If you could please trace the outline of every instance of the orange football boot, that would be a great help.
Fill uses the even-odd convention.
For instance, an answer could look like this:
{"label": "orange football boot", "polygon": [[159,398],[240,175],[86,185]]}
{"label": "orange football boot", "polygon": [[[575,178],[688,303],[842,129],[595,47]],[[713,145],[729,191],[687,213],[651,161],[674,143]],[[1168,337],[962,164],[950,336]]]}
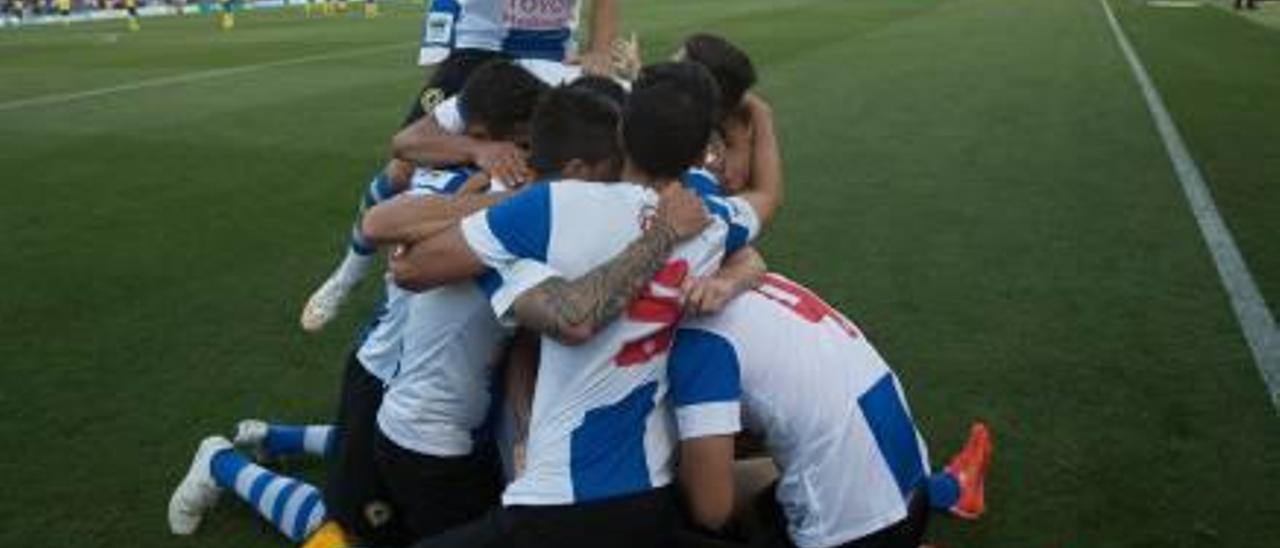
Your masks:
{"label": "orange football boot", "polygon": [[971,426],[970,435],[963,449],[946,466],[945,471],[953,476],[958,481],[960,494],[957,502],[949,509],[952,514],[963,519],[977,520],[985,512],[985,481],[993,449],[990,432],[986,424],[980,421]]}

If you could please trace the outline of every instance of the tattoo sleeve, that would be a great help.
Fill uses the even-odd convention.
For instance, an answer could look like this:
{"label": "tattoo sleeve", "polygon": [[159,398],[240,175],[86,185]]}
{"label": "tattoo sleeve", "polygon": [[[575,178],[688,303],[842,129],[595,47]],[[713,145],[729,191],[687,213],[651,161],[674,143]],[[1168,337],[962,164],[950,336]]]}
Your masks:
{"label": "tattoo sleeve", "polygon": [[547,280],[518,298],[514,305],[514,311],[520,324],[566,344],[582,343],[599,329],[615,320],[646,285],[661,269],[678,240],[675,230],[656,217],[652,226],[637,240],[631,243],[622,253],[579,278],[572,280],[554,278]]}

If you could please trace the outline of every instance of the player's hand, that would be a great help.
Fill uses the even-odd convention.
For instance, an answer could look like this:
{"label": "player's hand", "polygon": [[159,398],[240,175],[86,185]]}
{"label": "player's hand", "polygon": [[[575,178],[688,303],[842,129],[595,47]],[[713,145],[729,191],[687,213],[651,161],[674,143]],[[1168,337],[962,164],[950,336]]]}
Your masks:
{"label": "player's hand", "polygon": [[614,73],[625,80],[632,81],[636,80],[643,65],[640,53],[640,47],[637,35],[633,32],[629,39],[618,38],[612,43],[611,54]]}
{"label": "player's hand", "polygon": [[673,231],[679,241],[684,241],[700,233],[711,221],[704,204],[699,196],[691,191],[675,183],[669,185],[660,192],[660,197],[655,218],[655,222],[663,223]]}
{"label": "player's hand", "polygon": [[613,68],[611,54],[609,51],[600,51],[590,50],[574,55],[567,56],[566,64],[580,65],[584,74],[598,76],[608,77],[612,76]]}
{"label": "player's hand", "polygon": [[514,188],[518,187],[532,180],[533,174],[526,164],[526,152],[514,144],[507,142],[487,142],[477,144],[473,154],[476,165],[488,173],[492,179],[500,180]]}
{"label": "player's hand", "polygon": [[478,171],[469,177],[463,185],[457,192],[456,195],[480,194],[485,192],[490,188],[491,178],[487,172],[483,171]]}
{"label": "player's hand", "polygon": [[691,277],[686,279],[682,285],[681,301],[685,312],[697,315],[710,315],[718,313],[740,292],[735,281],[716,276],[709,277]]}

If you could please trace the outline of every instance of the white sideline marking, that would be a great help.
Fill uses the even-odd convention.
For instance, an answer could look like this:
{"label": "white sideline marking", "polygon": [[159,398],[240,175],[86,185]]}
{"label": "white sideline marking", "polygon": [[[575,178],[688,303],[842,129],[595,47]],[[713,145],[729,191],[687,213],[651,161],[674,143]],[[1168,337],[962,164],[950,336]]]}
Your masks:
{"label": "white sideline marking", "polygon": [[77,92],[61,93],[21,99],[0,103],[0,112],[31,107],[45,106],[93,98],[101,96],[158,87],[182,84],[292,65],[356,56],[397,48],[407,48],[415,42],[404,42],[321,54],[317,54],[294,58],[169,76]]}
{"label": "white sideline marking", "polygon": [[1274,408],[1280,413],[1280,335],[1270,311],[1229,231],[1217,209],[1202,175],[1187,149],[1164,103],[1106,0],[1099,0],[1119,45],[1131,68],[1143,94],[1204,240],[1213,258],[1222,282],[1252,354],[1269,391]]}

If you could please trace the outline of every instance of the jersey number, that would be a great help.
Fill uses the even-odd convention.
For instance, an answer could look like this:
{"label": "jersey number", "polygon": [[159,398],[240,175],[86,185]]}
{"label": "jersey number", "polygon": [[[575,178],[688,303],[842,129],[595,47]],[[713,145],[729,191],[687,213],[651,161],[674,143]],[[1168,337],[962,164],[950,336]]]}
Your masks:
{"label": "jersey number", "polygon": [[770,273],[764,277],[759,287],[755,291],[789,309],[810,323],[818,323],[825,319],[829,318],[833,320],[853,338],[860,338],[860,333],[856,325],[816,295],[807,289],[779,275]]}
{"label": "jersey number", "polygon": [[662,328],[649,336],[626,343],[615,358],[616,366],[625,367],[646,363],[655,357],[664,354],[670,349],[674,336],[676,326],[681,316],[680,296],[681,286],[689,271],[688,263],[682,259],[667,263],[662,269],[631,304],[626,313],[628,319],[636,322],[661,324]]}

